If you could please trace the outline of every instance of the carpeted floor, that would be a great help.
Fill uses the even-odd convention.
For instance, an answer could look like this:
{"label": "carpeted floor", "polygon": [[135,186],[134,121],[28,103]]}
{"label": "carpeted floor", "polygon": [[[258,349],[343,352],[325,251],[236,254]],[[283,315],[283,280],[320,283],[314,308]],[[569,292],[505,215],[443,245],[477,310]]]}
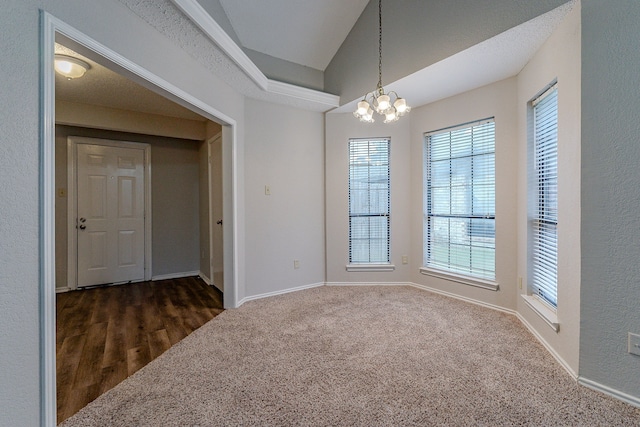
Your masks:
{"label": "carpeted floor", "polygon": [[640,425],[640,410],[577,384],[555,361],[515,317],[409,287],[321,287],[247,303],[238,309],[225,311],[113,389],[64,422],[62,426],[248,426],[252,425],[353,426],[601,426]]}

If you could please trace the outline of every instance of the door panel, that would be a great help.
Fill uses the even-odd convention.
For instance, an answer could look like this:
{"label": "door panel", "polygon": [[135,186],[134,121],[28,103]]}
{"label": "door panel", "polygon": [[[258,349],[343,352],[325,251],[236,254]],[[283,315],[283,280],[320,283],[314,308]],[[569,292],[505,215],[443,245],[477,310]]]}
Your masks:
{"label": "door panel", "polygon": [[78,251],[77,274],[79,287],[110,283],[144,280],[144,149],[139,149],[87,144],[77,144],[77,208],[78,218],[77,237]]}

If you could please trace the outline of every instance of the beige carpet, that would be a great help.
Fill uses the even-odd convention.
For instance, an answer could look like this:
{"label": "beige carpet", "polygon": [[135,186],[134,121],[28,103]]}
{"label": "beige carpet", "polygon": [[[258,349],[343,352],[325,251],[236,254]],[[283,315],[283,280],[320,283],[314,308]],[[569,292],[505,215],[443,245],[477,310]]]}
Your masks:
{"label": "beige carpet", "polygon": [[640,410],[579,385],[562,369],[515,317],[409,287],[322,287],[247,303],[238,309],[225,311],[141,370],[64,422],[63,426],[291,426],[443,426],[599,426],[640,425]]}

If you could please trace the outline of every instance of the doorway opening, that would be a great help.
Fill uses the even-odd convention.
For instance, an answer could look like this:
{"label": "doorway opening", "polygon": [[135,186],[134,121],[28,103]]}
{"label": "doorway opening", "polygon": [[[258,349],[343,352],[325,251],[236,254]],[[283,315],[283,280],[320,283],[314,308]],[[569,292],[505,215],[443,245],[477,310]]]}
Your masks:
{"label": "doorway opening", "polygon": [[[224,288],[224,307],[237,307],[236,241],[236,191],[235,120],[227,116],[102,45],[47,13],[42,11],[43,32],[42,49],[42,94],[41,197],[42,236],[41,271],[41,303],[42,419],[44,425],[56,425],[56,344],[55,329],[56,319],[56,244],[55,227],[56,180],[55,145],[56,103],[53,61],[56,41],[65,46],[94,61],[98,62],[148,89],[173,101],[208,119],[221,124],[220,139],[222,166],[222,182],[224,198],[222,233],[226,237],[223,242]],[[209,235],[214,230],[210,226]]]}

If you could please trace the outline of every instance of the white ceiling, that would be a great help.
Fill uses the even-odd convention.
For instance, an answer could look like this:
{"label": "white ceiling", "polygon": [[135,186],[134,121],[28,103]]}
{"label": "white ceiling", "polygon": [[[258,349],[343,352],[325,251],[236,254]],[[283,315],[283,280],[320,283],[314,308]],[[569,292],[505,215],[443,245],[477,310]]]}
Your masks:
{"label": "white ceiling", "polygon": [[55,43],[55,53],[75,57],[87,62],[92,68],[81,78],[69,80],[55,72],[55,83],[56,99],[77,103],[98,105],[117,109],[148,113],[171,117],[202,121],[207,120],[201,116],[143,87],[129,79],[124,77],[62,45]]}
{"label": "white ceiling", "polygon": [[244,47],[278,58],[324,71],[370,0],[219,0],[239,39]]}

